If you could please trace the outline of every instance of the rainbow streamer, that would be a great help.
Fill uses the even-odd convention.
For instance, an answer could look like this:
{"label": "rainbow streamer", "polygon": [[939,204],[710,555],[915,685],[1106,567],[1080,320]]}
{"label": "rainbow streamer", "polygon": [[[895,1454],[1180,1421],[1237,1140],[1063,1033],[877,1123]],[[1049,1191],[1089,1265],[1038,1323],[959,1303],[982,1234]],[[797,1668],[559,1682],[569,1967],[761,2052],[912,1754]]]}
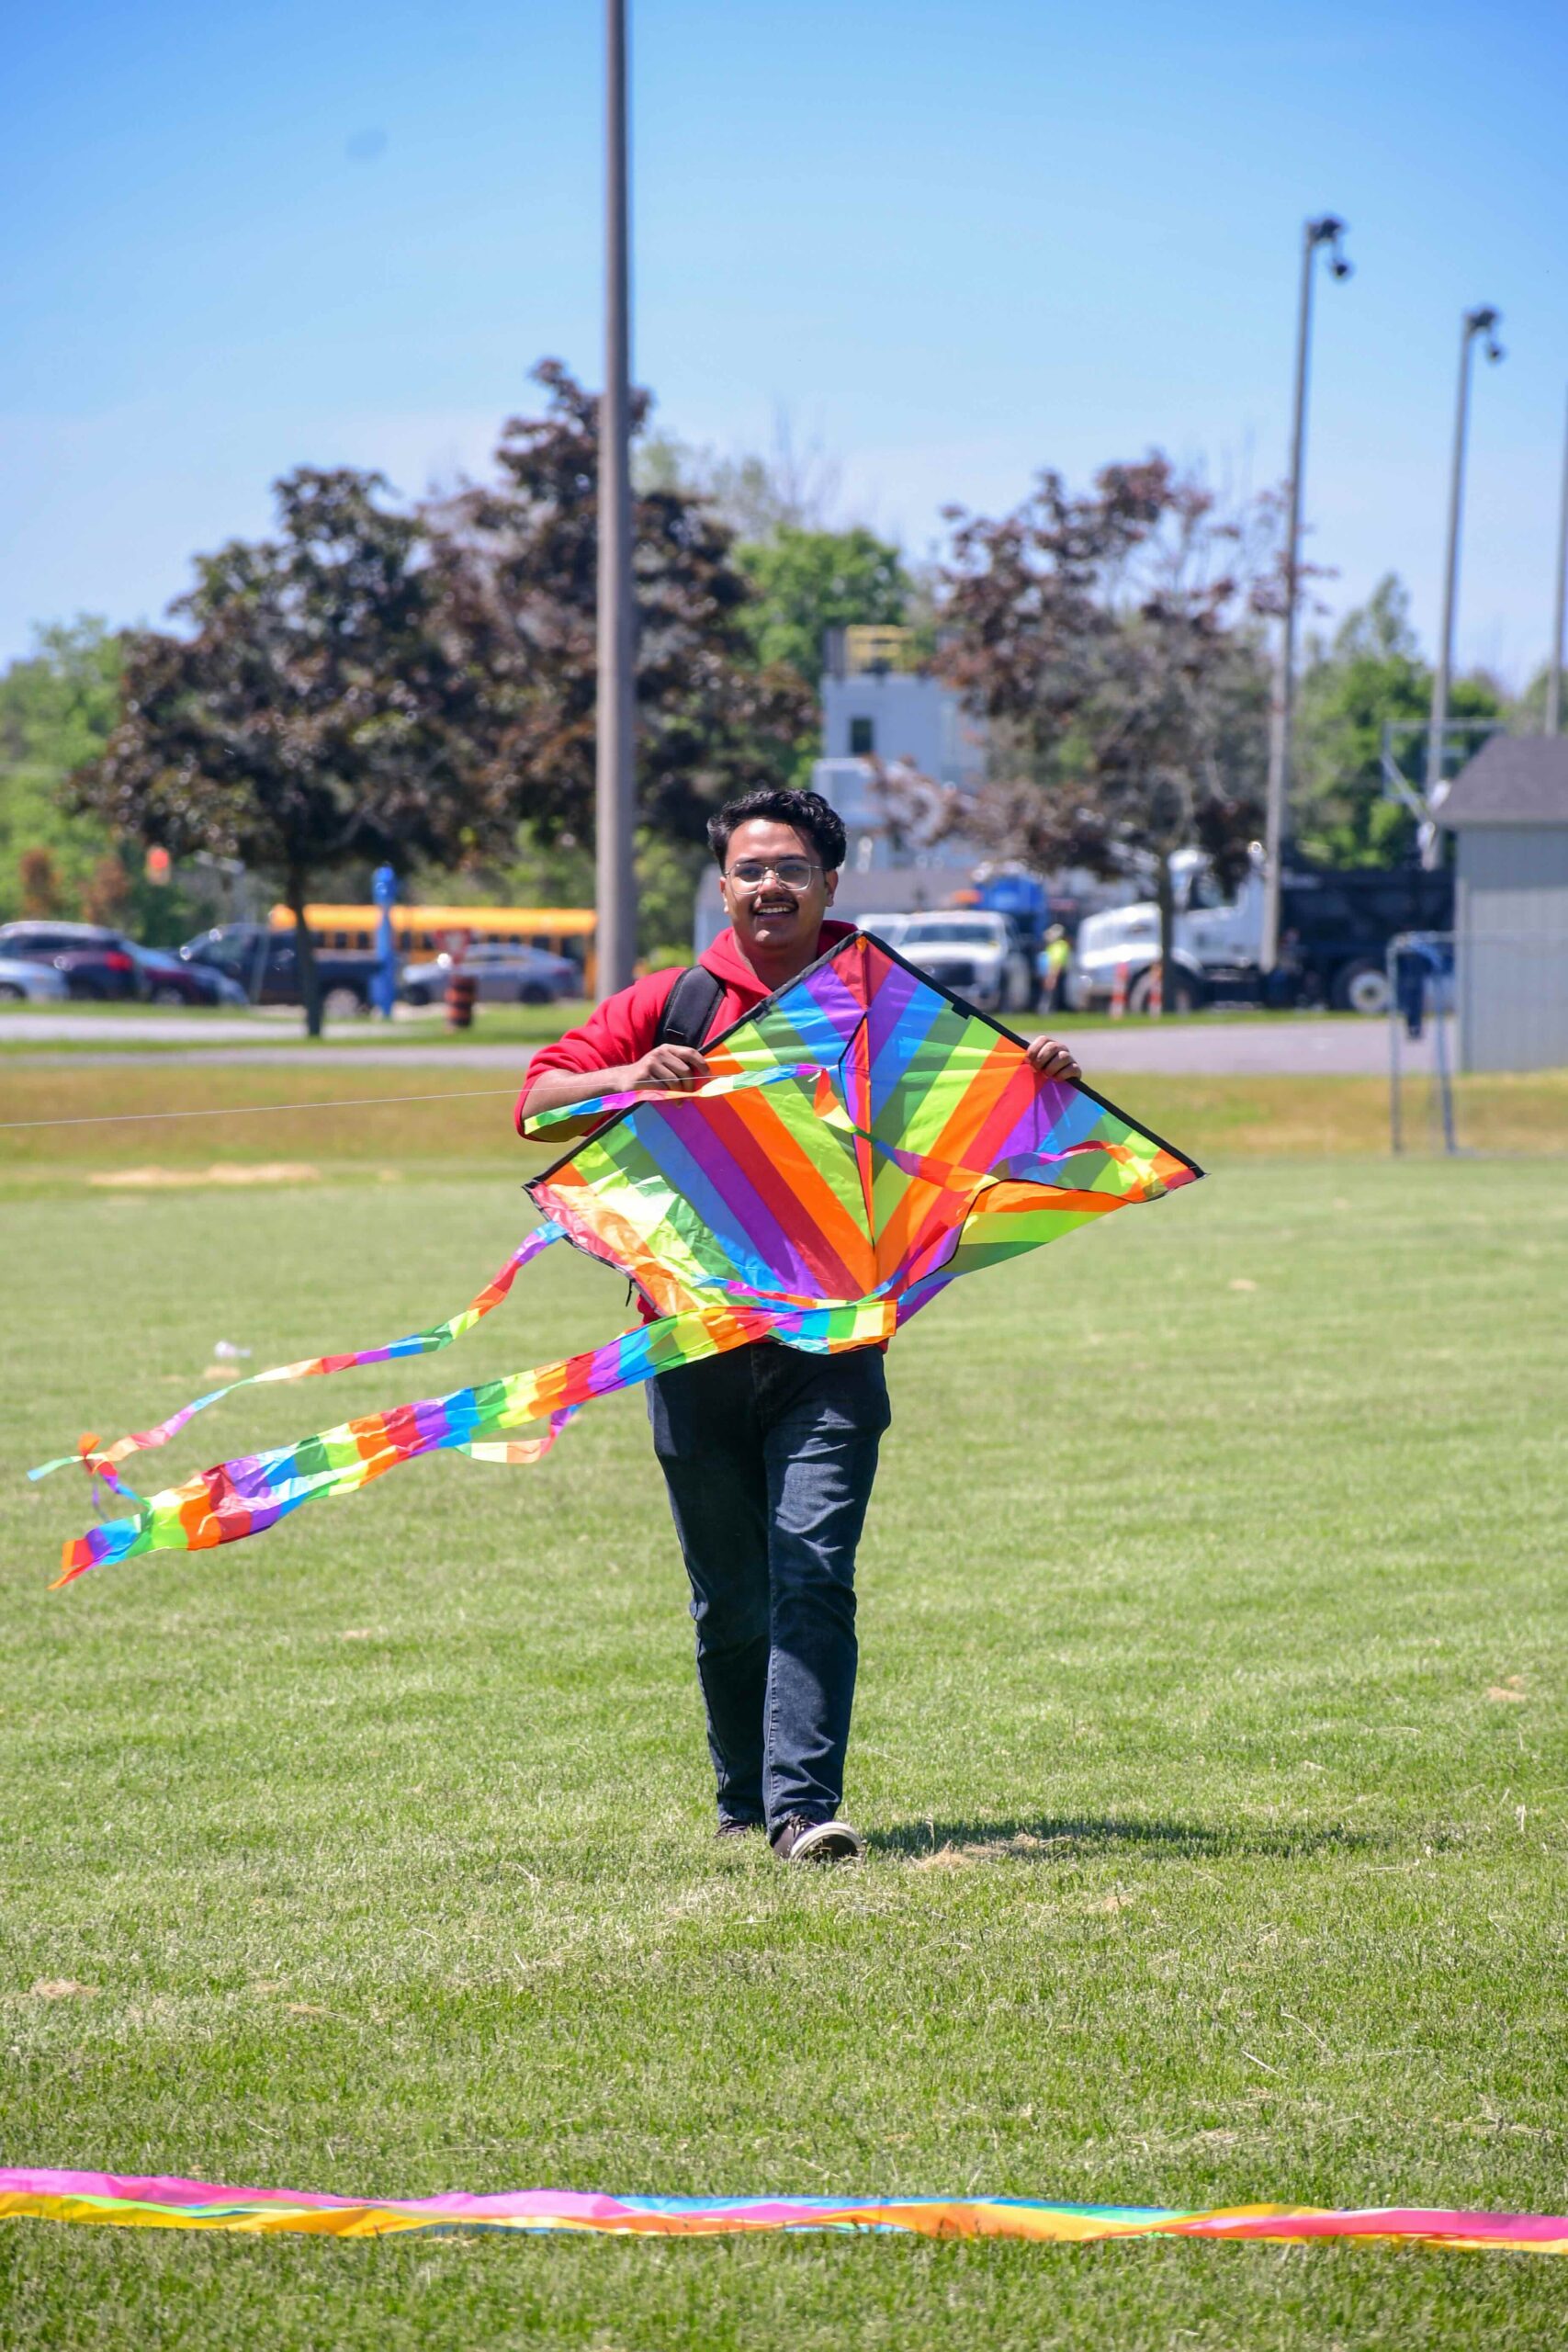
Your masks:
{"label": "rainbow streamer", "polygon": [[[1040,1079],[1021,1043],[864,934],[852,934],[705,1051],[711,1077],[698,1090],[613,1094],[539,1118],[538,1127],[603,1122],[526,1190],[544,1220],[468,1307],[444,1323],[381,1347],[284,1364],[207,1395],[155,1426],[102,1446],[92,1437],[32,1476],[76,1462],[135,1509],[65,1544],[60,1581],[150,1550],[202,1550],[261,1532],[308,1502],[354,1492],[404,1462],[444,1450],[487,1461],[537,1461],[583,1404],[705,1356],[766,1340],[819,1353],[884,1343],[953,1280],[1025,1252],[1126,1204],[1156,1200],[1201,1174],[1194,1163],[1083,1085]],[[562,1362],[346,1421],[290,1445],[232,1459],[141,1501],[117,1474],[128,1456],[163,1445],[235,1387],[301,1379],[444,1349],[494,1308],[532,1258],[560,1238],[632,1280],[658,1319]]]}
{"label": "rainbow streamer", "polygon": [[668,2237],[812,2232],[897,2233],[945,2239],[1000,2238],[1059,2244],[1152,2236],[1302,2243],[1331,2238],[1413,2243],[1468,2250],[1568,2253],[1568,2216],[1500,2214],[1444,2209],[1382,2207],[1341,2210],[1263,2204],[1201,2210],[1063,2204],[1016,2199],[677,2198],[536,2190],[490,2196],[455,2193],[423,2199],[367,2200],[318,2193],[219,2186],[175,2177],[123,2176],[85,2171],[0,2169],[0,2218],[265,2234],[300,2233],[355,2238],[460,2232],[579,2233]]}
{"label": "rainbow streamer", "polygon": [[28,1472],[35,1482],[77,1461],[119,1493],[128,1492],[113,1475],[115,1465],[134,1453],[165,1445],[198,1414],[243,1387],[286,1383],[438,1351],[467,1333],[507,1297],[519,1272],[560,1235],[559,1229],[546,1222],[525,1238],[493,1278],[465,1308],[438,1325],[388,1343],[352,1353],[316,1357],[266,1369],[205,1394],[147,1431],[129,1433],[104,1448],[91,1435],[81,1440],[74,1454],[56,1458]]}

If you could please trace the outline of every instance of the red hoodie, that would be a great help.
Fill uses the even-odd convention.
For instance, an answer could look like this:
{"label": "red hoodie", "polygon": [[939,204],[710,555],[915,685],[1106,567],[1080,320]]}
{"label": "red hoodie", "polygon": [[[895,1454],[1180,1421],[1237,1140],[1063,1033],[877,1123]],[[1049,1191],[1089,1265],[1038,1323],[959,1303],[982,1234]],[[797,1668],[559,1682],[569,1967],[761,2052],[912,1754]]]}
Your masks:
{"label": "red hoodie", "polygon": [[[653,1047],[661,1013],[682,967],[671,967],[645,976],[598,1006],[586,1023],[533,1054],[513,1115],[519,1134],[524,1131],[526,1099],[536,1080],[548,1071],[586,1073],[634,1064]],[[719,1035],[751,1012],[771,994],[745,957],[728,926],[700,958],[701,965],[725,985],[704,1042]],[[819,931],[817,952],[822,955],[853,932],[853,924],[826,920]],[[570,1129],[561,1134],[563,1148]]]}
{"label": "red hoodie", "polygon": [[[635,1063],[654,1046],[660,1015],[682,967],[670,967],[645,977],[599,1005],[585,1024],[534,1054],[513,1114],[518,1132],[524,1133],[526,1098],[535,1080],[549,1069],[584,1073]],[[698,960],[725,984],[704,1042],[719,1035],[754,1009],[771,993],[750,967],[728,926]],[[854,932],[855,925],[827,920],[819,931],[817,952],[819,956]],[[637,1299],[644,1322],[657,1320],[657,1311],[639,1290]],[[566,1148],[574,1130],[568,1125],[549,1132]],[[886,1342],[874,1343],[885,1352]]]}

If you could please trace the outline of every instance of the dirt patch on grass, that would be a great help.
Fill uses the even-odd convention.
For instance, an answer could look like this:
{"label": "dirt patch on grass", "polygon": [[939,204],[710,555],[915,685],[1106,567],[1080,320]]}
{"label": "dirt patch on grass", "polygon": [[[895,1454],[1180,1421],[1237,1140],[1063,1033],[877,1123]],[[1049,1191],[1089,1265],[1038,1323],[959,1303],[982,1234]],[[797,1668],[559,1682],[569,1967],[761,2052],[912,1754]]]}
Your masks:
{"label": "dirt patch on grass", "polygon": [[215,1162],[203,1169],[184,1169],[152,1166],[90,1172],[86,1181],[94,1186],[136,1190],[175,1187],[278,1185],[320,1181],[320,1169],[307,1162],[275,1161],[252,1163]]}

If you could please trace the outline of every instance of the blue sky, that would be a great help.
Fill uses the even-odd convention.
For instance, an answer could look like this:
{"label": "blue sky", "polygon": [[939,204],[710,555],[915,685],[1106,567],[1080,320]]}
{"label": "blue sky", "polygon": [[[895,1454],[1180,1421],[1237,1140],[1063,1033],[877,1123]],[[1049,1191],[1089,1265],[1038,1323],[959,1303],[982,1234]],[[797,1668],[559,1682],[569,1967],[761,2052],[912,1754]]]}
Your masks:
{"label": "blue sky", "polygon": [[[634,0],[637,367],[670,430],[732,450],[767,444],[779,409],[842,465],[842,507],[925,552],[948,500],[998,511],[1048,461],[1074,476],[1158,444],[1235,487],[1283,472],[1300,222],[1323,209],[1348,219],[1355,277],[1321,288],[1307,491],[1313,559],[1339,571],[1324,596],[1343,607],[1389,568],[1405,575],[1424,636],[1435,630],[1459,314],[1482,300],[1501,307],[1508,359],[1476,381],[1459,650],[1519,679],[1545,658],[1568,357],[1568,172],[1563,167],[1568,9],[1539,0],[1321,0],[1310,10],[1263,0]],[[600,10],[594,0],[256,0],[243,10],[175,0],[10,4],[1,118],[0,659],[26,649],[31,624],[84,610],[152,620],[186,582],[191,551],[266,527],[268,481],[299,461],[380,466],[405,492],[482,466],[499,420],[529,402],[528,368],[547,354],[598,377]]]}

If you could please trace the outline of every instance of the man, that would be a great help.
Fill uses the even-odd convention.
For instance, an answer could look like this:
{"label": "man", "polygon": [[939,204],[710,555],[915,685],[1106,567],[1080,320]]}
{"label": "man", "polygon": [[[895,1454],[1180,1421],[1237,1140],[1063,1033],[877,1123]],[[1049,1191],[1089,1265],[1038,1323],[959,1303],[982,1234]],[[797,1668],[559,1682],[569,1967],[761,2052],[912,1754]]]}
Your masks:
{"label": "man", "polygon": [[[720,1838],[764,1828],[779,1859],[795,1862],[858,1860],[861,1835],[839,1817],[856,1668],[854,1560],[890,1411],[881,1348],[815,1357],[768,1340],[669,1371],[649,1384],[649,1416],[691,1586],[698,1668],[716,1783]],[[668,970],[647,977],[603,1003],[585,1025],[534,1056],[515,1117],[521,1133],[528,1116],[632,1088],[693,1089],[708,1075],[701,1046],[750,1012],[854,929],[828,920],[845,849],[844,827],[818,794],[765,787],[730,802],[708,824],[729,926],[705,954],[694,976]],[[1079,1066],[1066,1047],[1042,1036],[1028,1050],[1042,1075],[1076,1079]]]}

